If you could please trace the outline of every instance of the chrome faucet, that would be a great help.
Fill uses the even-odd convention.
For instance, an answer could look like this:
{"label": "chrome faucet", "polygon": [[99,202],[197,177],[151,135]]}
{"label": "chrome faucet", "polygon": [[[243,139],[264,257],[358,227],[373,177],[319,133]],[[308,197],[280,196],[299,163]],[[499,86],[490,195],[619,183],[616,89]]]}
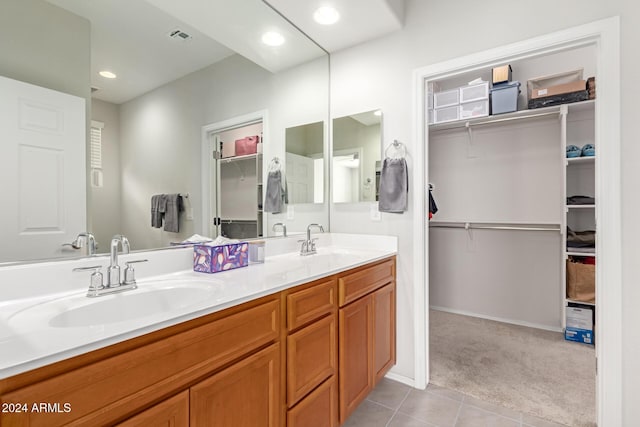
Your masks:
{"label": "chrome faucet", "polygon": [[100,270],[102,266],[96,266],[77,268],[73,269],[74,272],[79,271],[92,271],[90,285],[87,294],[88,297],[93,297],[120,292],[137,288],[134,269],[132,264],[148,261],[147,259],[135,260],[126,262],[126,268],[124,272],[124,280],[120,282],[120,267],[118,263],[118,246],[121,246],[124,254],[129,253],[130,247],[128,239],[122,235],[115,235],[111,242],[110,265],[107,271],[107,283],[103,284],[103,276]]}
{"label": "chrome faucet", "polygon": [[321,232],[325,232],[324,231],[323,225],[313,223],[308,225],[307,230],[307,236],[306,240],[301,240],[302,245],[301,246],[300,255],[305,256],[317,253],[316,249],[315,242],[317,238],[311,239],[311,228],[313,227],[318,228]]}
{"label": "chrome faucet", "polygon": [[74,249],[79,249],[83,251],[83,255],[91,256],[95,254],[97,245],[94,235],[88,232],[83,232],[78,234],[77,238],[72,242],[63,244],[63,246],[70,246]]}
{"label": "chrome faucet", "polygon": [[273,224],[272,229],[272,231],[276,232],[276,227],[279,226],[281,226],[283,231],[283,237],[287,237],[287,231],[286,226],[284,223],[280,222]]}
{"label": "chrome faucet", "polygon": [[120,280],[120,267],[118,264],[118,246],[121,245],[123,254],[128,254],[130,250],[129,240],[123,235],[115,235],[112,239],[110,247],[110,265],[107,271],[107,287],[117,287],[121,285]]}

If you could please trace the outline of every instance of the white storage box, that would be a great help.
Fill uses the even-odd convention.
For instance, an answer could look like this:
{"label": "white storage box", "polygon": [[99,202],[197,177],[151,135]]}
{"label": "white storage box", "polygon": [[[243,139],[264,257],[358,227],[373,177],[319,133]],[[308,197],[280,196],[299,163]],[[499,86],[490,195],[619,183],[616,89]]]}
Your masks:
{"label": "white storage box", "polygon": [[458,120],[459,118],[459,106],[457,105],[448,107],[435,109],[434,114],[433,123],[440,123]]}
{"label": "white storage box", "polygon": [[460,104],[464,103],[481,100],[485,100],[489,98],[489,82],[483,82],[478,84],[463,86],[459,88],[459,94]]}
{"label": "white storage box", "polygon": [[576,307],[570,306],[566,308],[566,317],[565,340],[580,342],[587,344],[594,344],[593,327],[593,314],[592,309],[584,307]]}
{"label": "white storage box", "polygon": [[484,100],[465,103],[459,106],[459,119],[465,119],[489,116],[489,100],[488,99]]}
{"label": "white storage box", "polygon": [[447,107],[459,104],[459,92],[458,88],[453,90],[438,92],[434,93],[434,98],[433,102],[434,108],[438,109],[443,107]]}

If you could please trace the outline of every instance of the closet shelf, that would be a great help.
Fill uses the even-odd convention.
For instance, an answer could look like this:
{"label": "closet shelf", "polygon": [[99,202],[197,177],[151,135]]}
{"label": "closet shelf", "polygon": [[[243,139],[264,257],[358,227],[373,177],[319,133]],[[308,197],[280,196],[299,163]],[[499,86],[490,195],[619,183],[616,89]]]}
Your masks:
{"label": "closet shelf", "polygon": [[567,250],[566,255],[571,256],[591,257],[595,257],[597,253],[593,252],[594,253],[588,252],[574,252],[568,251]]}
{"label": "closet shelf", "polygon": [[595,161],[595,156],[586,156],[584,157],[566,158],[567,164],[567,165],[571,164],[584,163],[591,163]]}
{"label": "closet shelf", "polygon": [[566,205],[566,208],[569,209],[594,209],[596,205],[592,204],[587,204],[589,205]]}
{"label": "closet shelf", "polygon": [[219,160],[224,163],[228,163],[236,161],[248,160],[252,159],[256,159],[257,156],[262,155],[261,153],[253,153],[255,154],[242,155],[240,156],[226,157]]}
{"label": "closet shelf", "polygon": [[459,128],[466,128],[467,124],[472,127],[482,125],[500,124],[513,121],[524,120],[533,120],[547,118],[557,115],[558,117],[563,106],[567,105],[570,112],[571,110],[578,111],[594,108],[595,104],[593,100],[541,108],[521,110],[515,112],[472,119],[455,121],[429,125],[429,130],[434,131],[441,131]]}

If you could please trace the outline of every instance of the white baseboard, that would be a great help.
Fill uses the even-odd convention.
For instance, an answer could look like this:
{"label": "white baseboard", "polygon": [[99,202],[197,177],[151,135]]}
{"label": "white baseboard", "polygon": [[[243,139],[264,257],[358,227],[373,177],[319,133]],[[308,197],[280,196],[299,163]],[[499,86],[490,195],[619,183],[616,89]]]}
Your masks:
{"label": "white baseboard", "polygon": [[552,326],[511,319],[502,318],[484,315],[467,311],[448,308],[446,307],[430,306],[430,309],[456,314],[479,318],[511,324],[528,327],[551,331],[556,332],[563,332],[562,326]]}
{"label": "white baseboard", "polygon": [[411,378],[391,372],[388,372],[385,376],[386,378],[402,383],[411,387],[415,388],[415,379]]}

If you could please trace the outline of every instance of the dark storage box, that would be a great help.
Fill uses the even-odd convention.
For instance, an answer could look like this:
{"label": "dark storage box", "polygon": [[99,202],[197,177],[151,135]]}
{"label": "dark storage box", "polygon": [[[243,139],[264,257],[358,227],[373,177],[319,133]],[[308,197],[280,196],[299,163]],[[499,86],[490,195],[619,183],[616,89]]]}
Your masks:
{"label": "dark storage box", "polygon": [[582,101],[586,100],[590,97],[587,90],[583,90],[581,91],[565,94],[551,96],[542,98],[532,99],[528,100],[528,108],[532,109],[551,106]]}

